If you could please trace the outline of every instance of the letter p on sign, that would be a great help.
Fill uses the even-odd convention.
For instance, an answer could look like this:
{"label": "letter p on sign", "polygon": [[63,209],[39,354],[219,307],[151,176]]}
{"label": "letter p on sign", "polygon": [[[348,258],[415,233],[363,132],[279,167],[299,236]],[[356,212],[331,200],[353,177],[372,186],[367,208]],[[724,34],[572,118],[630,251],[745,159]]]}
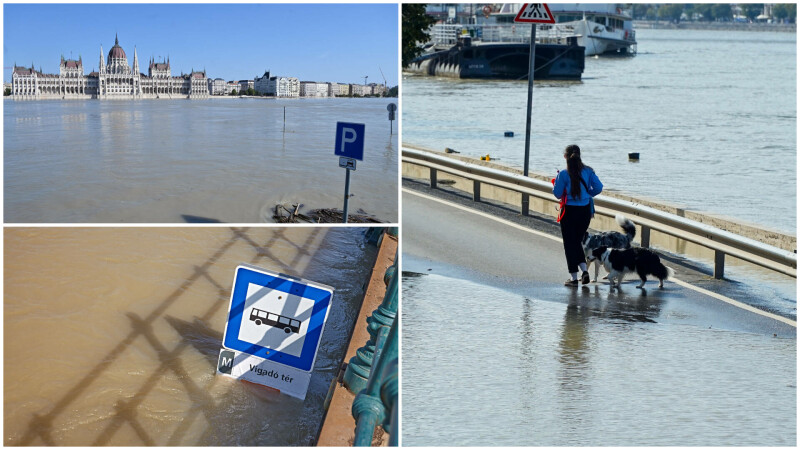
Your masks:
{"label": "letter p on sign", "polygon": [[353,123],[337,122],[335,149],[335,155],[351,158],[359,160],[363,160],[364,140],[365,125]]}

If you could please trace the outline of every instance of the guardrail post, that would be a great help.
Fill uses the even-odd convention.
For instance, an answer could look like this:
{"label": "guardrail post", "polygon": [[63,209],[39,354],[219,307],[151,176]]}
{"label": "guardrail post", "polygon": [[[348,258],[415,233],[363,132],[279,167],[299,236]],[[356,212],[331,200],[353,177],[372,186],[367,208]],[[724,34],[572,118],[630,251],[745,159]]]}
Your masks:
{"label": "guardrail post", "polygon": [[437,169],[433,168],[430,168],[430,187],[434,189],[438,188],[437,187]]}
{"label": "guardrail post", "polygon": [[524,217],[529,215],[529,195],[525,193],[522,194],[521,203],[521,213]]}
{"label": "guardrail post", "polygon": [[642,225],[641,228],[641,235],[640,239],[641,243],[641,247],[645,248],[649,248],[650,244],[650,228],[646,226]]}
{"label": "guardrail post", "polygon": [[475,202],[479,202],[481,197],[481,185],[480,181],[476,180],[473,180],[473,201]]}
{"label": "guardrail post", "polygon": [[721,251],[715,249],[714,277],[716,279],[722,279],[724,275],[725,257],[725,253]]}
{"label": "guardrail post", "polygon": [[392,270],[393,272],[388,282],[383,301],[367,320],[367,329],[371,337],[363,347],[359,348],[349,362],[343,378],[343,383],[348,390],[354,394],[359,392],[366,387],[375,353],[378,333],[383,326],[391,326],[396,316],[398,303],[398,272],[394,266],[387,267],[387,272]]}

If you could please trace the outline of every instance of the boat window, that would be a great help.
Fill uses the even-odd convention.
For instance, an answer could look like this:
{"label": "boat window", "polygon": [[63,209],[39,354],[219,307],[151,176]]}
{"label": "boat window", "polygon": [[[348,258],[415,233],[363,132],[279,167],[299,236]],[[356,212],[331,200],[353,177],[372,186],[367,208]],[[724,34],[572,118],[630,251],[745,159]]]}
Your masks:
{"label": "boat window", "polygon": [[580,15],[557,15],[556,18],[557,23],[562,23],[576,21],[582,20],[583,17]]}

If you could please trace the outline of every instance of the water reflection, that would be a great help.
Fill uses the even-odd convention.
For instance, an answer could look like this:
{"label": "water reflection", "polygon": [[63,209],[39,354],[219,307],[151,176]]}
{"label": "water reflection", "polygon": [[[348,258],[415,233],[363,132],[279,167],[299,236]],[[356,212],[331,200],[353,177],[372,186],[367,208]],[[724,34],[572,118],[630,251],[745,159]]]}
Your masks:
{"label": "water reflection", "polygon": [[684,301],[657,289],[642,292],[628,283],[620,290],[609,291],[606,285],[569,289],[562,287],[537,289],[542,296],[557,298],[556,302],[527,297],[462,279],[403,272],[403,398],[403,443],[410,446],[453,445],[489,446],[508,445],[580,446],[715,445],[793,445],[796,434],[796,341],[757,334],[712,329],[669,319],[675,311],[670,302]]}

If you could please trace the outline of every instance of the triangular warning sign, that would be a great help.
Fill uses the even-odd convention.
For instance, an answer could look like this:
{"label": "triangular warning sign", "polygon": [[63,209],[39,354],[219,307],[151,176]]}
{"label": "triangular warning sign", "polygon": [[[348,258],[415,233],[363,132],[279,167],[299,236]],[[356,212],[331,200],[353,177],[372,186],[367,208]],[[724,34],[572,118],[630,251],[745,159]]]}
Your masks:
{"label": "triangular warning sign", "polygon": [[548,4],[524,4],[518,13],[513,22],[532,23],[539,23],[554,24],[555,20],[547,5]]}

